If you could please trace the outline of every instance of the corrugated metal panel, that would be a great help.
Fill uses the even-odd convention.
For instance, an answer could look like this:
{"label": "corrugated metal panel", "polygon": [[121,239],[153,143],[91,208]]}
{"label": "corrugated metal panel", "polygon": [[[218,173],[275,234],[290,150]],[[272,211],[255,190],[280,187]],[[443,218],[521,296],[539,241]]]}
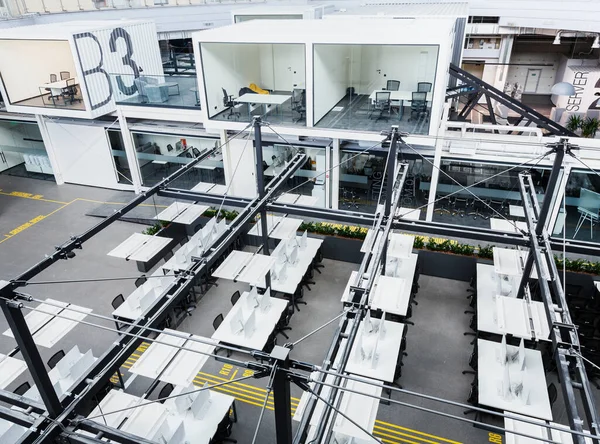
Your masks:
{"label": "corrugated metal panel", "polygon": [[76,48],[76,62],[80,64],[93,118],[114,111],[115,107],[115,99],[122,99],[137,94],[137,88],[133,80],[141,75],[153,75],[162,74],[162,65],[155,27],[152,22],[111,22],[112,26],[73,35]]}
{"label": "corrugated metal panel", "polygon": [[397,17],[415,17],[428,16],[451,17],[464,17],[468,16],[468,2],[447,2],[433,1],[429,2],[420,0],[419,2],[369,2],[356,9],[351,9],[345,14],[352,15],[363,15],[368,16],[381,15]]}

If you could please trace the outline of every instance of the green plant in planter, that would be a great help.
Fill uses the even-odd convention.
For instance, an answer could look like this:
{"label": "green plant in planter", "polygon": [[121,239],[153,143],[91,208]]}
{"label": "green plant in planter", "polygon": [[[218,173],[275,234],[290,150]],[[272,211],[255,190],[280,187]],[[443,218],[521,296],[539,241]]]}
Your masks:
{"label": "green plant in planter", "polygon": [[413,247],[416,249],[422,249],[424,246],[425,242],[424,241],[424,237],[416,235],[414,240]]}
{"label": "green plant in planter", "polygon": [[142,231],[142,234],[153,236],[154,235],[163,227],[162,223],[164,223],[164,221],[160,221],[155,224],[149,227]]}
{"label": "green plant in planter", "polygon": [[493,257],[493,247],[489,245],[485,246],[478,245],[478,257],[485,259],[492,259]]}
{"label": "green plant in planter", "polygon": [[571,115],[567,122],[567,129],[572,132],[574,132],[581,128],[583,121],[582,117],[578,115]]}
{"label": "green plant in planter", "polygon": [[600,125],[599,119],[587,117],[582,123],[580,127],[582,131],[581,136],[587,138],[594,138],[598,130]]}

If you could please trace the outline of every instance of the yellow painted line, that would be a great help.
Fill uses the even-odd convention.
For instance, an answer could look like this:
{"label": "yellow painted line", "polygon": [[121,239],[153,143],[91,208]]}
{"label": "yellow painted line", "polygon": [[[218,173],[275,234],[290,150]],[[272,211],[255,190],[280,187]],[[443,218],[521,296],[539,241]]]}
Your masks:
{"label": "yellow painted line", "polygon": [[[439,444],[439,440],[435,441],[430,440],[416,436],[407,433],[396,431],[392,429],[382,427],[376,424],[375,423],[374,430],[383,436],[392,437],[403,440],[406,438],[405,437],[416,439],[425,443],[435,444]],[[387,432],[393,434],[393,436],[382,432]]]}
{"label": "yellow painted line", "polygon": [[377,436],[381,436],[387,438],[393,438],[401,441],[402,442],[410,444],[420,444],[420,443],[413,441],[408,440],[403,438],[401,438],[383,433],[376,431],[374,431],[373,434]]}
{"label": "yellow painted line", "polygon": [[34,195],[30,193],[19,192],[17,191],[8,192],[0,191],[0,195],[4,195],[6,196],[23,198],[27,199],[36,200],[52,203],[62,204],[63,205],[68,203],[66,202],[48,199],[44,199],[42,195]]}
{"label": "yellow painted line", "polygon": [[[246,389],[235,386],[233,386],[237,391],[250,394],[258,397],[257,399],[264,399],[264,397],[266,393],[261,395],[261,394],[254,391],[254,392]],[[215,384],[215,381],[211,381],[210,379],[202,378],[197,378],[193,380],[202,384],[206,382],[210,384]],[[218,389],[224,387],[231,386],[236,383],[231,383],[224,386],[220,386],[215,389]],[[269,398],[272,399],[272,393]]]}
{"label": "yellow painted line", "polygon": [[[100,201],[91,199],[83,198],[77,198],[74,200],[100,204],[113,205],[119,205],[124,206],[128,204],[128,202],[120,202]],[[141,204],[137,206],[150,207],[163,208],[167,208],[167,205]]]}
{"label": "yellow painted line", "polygon": [[393,428],[424,436],[431,438],[438,441],[443,441],[452,444],[463,444],[460,442],[441,437],[435,435],[429,434],[412,429],[389,423],[382,421],[376,420],[376,424],[381,424]]}
{"label": "yellow painted line", "polygon": [[230,380],[233,380],[237,374],[239,369],[236,369],[232,376],[231,375]]}

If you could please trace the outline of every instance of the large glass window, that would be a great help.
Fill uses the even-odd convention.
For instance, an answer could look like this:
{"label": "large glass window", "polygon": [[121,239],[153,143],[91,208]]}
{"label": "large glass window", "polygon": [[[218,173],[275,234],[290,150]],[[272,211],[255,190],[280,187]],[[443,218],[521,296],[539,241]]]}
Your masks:
{"label": "large glass window", "polygon": [[124,184],[132,184],[132,176],[122,137],[120,130],[115,130],[109,129],[107,132],[111,148],[115,170],[117,174],[117,182]]}
{"label": "large glass window", "polygon": [[37,124],[33,122],[7,121],[0,120],[0,172],[5,172],[10,175],[50,180],[54,180],[54,174]]}
{"label": "large glass window", "polygon": [[384,45],[344,45],[318,44],[314,47],[314,125],[318,127],[367,131],[378,131],[389,129],[390,124],[398,125],[401,131],[419,134],[428,133],[438,53],[438,46]]}
{"label": "large glass window", "polygon": [[201,48],[204,79],[206,89],[209,119],[250,122],[253,116],[260,115],[270,122],[289,125],[305,125],[306,116],[305,67],[305,45],[299,44],[210,43],[202,43]]}
{"label": "large glass window", "polygon": [[[206,149],[211,149],[219,145],[219,139],[209,138],[190,137],[183,135],[147,133],[143,132],[132,132],[132,135],[140,169],[143,186],[152,186],[203,153]],[[188,189],[196,187],[204,189],[217,184],[224,184],[223,162],[221,154],[215,154],[196,165],[192,170],[181,177],[174,183],[173,187]],[[199,185],[201,183],[207,186]]]}
{"label": "large glass window", "polygon": [[283,167],[298,152],[304,153],[308,156],[308,160],[303,167],[296,171],[293,177],[288,180],[286,184],[282,187],[281,192],[289,192],[295,194],[307,195],[315,197],[315,202],[314,206],[324,207],[326,203],[326,182],[327,178],[325,173],[326,157],[326,148],[320,147],[292,147],[288,145],[274,144],[265,144],[263,147],[263,156],[264,160],[263,171],[267,182],[280,172]]}
{"label": "large glass window", "polygon": [[553,232],[556,235],[562,235],[563,224],[566,231],[565,236],[569,239],[574,239],[597,242],[600,242],[600,233],[597,228],[598,216],[600,209],[600,177],[593,172],[574,170],[569,176],[566,187],[566,218],[562,217],[564,213],[559,213]]}
{"label": "large glass window", "polygon": [[[527,167],[510,169],[513,165],[494,163],[477,163],[469,161],[442,160],[436,195],[436,201],[433,220],[443,222],[489,228],[496,222],[492,219],[508,219],[514,221],[524,221],[519,184],[518,175],[520,171],[529,170]],[[543,199],[550,175],[550,169],[537,167],[530,170],[539,201]],[[461,190],[461,186],[471,186],[468,190]]]}

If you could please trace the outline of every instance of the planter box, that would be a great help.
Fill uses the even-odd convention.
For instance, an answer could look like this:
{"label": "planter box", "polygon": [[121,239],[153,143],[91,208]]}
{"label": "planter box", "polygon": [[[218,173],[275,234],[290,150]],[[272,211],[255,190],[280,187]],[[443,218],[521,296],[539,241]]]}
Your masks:
{"label": "planter box", "polygon": [[421,274],[438,277],[468,282],[472,278],[476,271],[476,265],[478,261],[477,256],[462,256],[448,253],[425,250],[417,250],[420,259],[421,269]]}

